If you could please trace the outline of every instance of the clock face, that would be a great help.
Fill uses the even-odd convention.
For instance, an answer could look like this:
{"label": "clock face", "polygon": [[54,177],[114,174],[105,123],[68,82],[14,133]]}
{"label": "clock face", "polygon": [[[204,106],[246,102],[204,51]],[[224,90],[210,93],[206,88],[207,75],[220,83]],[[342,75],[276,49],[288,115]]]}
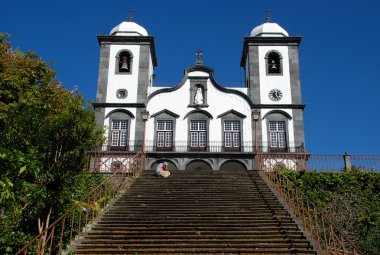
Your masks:
{"label": "clock face", "polygon": [[269,94],[269,98],[273,101],[277,101],[281,100],[282,96],[283,95],[281,91],[277,89],[274,89],[270,91]]}

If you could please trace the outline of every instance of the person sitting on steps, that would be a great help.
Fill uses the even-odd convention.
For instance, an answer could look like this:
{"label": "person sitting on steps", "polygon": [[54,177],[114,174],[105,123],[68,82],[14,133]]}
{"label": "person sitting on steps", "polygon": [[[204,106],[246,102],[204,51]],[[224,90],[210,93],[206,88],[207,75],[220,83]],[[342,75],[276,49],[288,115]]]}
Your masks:
{"label": "person sitting on steps", "polygon": [[156,177],[159,178],[166,178],[170,176],[170,172],[168,170],[168,166],[167,162],[162,162],[160,163],[159,163],[156,169]]}

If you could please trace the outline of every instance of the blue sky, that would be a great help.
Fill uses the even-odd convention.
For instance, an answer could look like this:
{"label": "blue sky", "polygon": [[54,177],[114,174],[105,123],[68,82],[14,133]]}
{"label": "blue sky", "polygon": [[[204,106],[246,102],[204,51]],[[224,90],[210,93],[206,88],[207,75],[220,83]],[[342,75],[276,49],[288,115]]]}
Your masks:
{"label": "blue sky", "polygon": [[130,6],[135,10],[135,21],[146,28],[149,34],[155,37],[158,66],[155,71],[157,81],[179,81],[183,77],[183,69],[194,64],[196,49],[202,48],[204,64],[215,69],[215,78],[222,83],[232,81],[242,81],[244,72],[240,64],[244,36],[248,35],[252,28],[264,22],[265,18],[264,10],[270,7],[272,20],[278,23],[292,35],[303,35],[300,50],[300,64],[303,101],[307,106],[304,112],[307,149],[311,152],[325,154],[349,152],[353,154],[380,154],[380,122],[379,118],[380,102],[380,76],[379,65],[380,17],[378,13],[380,2],[372,0],[352,1],[247,0],[223,1],[171,1],[135,0],[49,1],[45,0],[21,1],[14,0],[1,2],[0,32],[10,33],[12,43],[23,51],[34,50],[49,62],[53,62],[59,79],[68,89],[77,84],[81,93],[89,100],[96,97],[99,54],[99,48],[96,35],[109,33],[113,27],[127,19]]}

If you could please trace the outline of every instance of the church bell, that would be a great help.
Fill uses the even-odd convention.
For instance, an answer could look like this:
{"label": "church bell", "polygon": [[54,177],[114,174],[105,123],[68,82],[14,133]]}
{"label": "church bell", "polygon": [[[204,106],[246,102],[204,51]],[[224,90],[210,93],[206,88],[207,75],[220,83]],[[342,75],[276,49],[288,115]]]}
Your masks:
{"label": "church bell", "polygon": [[123,56],[121,60],[120,72],[128,72],[129,70],[128,62],[128,58],[127,56]]}
{"label": "church bell", "polygon": [[273,61],[272,59],[270,68],[272,71],[276,71],[277,69],[277,68],[276,64],[274,60]]}

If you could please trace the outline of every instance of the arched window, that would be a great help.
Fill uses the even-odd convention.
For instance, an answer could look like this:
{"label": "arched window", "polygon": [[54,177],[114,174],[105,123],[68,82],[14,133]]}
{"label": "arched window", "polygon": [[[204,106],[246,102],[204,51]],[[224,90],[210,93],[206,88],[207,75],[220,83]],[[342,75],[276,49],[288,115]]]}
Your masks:
{"label": "arched window", "polygon": [[123,151],[128,150],[129,140],[129,134],[131,122],[134,117],[129,111],[125,110],[114,110],[107,114],[105,118],[109,118],[109,125],[108,138],[110,150]]}
{"label": "arched window", "polygon": [[176,119],[180,116],[166,109],[165,109],[152,115],[151,117],[153,117],[155,121],[155,137],[156,143],[155,141],[157,151],[171,151],[173,150],[174,142],[174,135],[175,133]]}
{"label": "arched window", "polygon": [[243,119],[247,117],[245,115],[240,113],[235,110],[232,109],[218,116],[218,118],[221,118],[222,122],[222,126],[223,136],[222,136],[224,147],[224,151],[240,151],[243,149],[241,145],[242,137]]}
{"label": "arched window", "polygon": [[267,74],[282,74],[282,59],[281,55],[278,52],[272,51],[266,55],[267,64],[266,62],[267,70]]}
{"label": "arched window", "polygon": [[116,73],[123,74],[130,74],[132,70],[132,61],[133,57],[131,53],[128,51],[122,51],[118,54],[117,58],[116,69]]}
{"label": "arched window", "polygon": [[279,110],[273,110],[264,115],[263,119],[267,119],[267,130],[269,146],[269,150],[272,152],[283,152],[288,150],[289,142],[288,130],[289,120],[293,119],[289,114],[283,111]]}

